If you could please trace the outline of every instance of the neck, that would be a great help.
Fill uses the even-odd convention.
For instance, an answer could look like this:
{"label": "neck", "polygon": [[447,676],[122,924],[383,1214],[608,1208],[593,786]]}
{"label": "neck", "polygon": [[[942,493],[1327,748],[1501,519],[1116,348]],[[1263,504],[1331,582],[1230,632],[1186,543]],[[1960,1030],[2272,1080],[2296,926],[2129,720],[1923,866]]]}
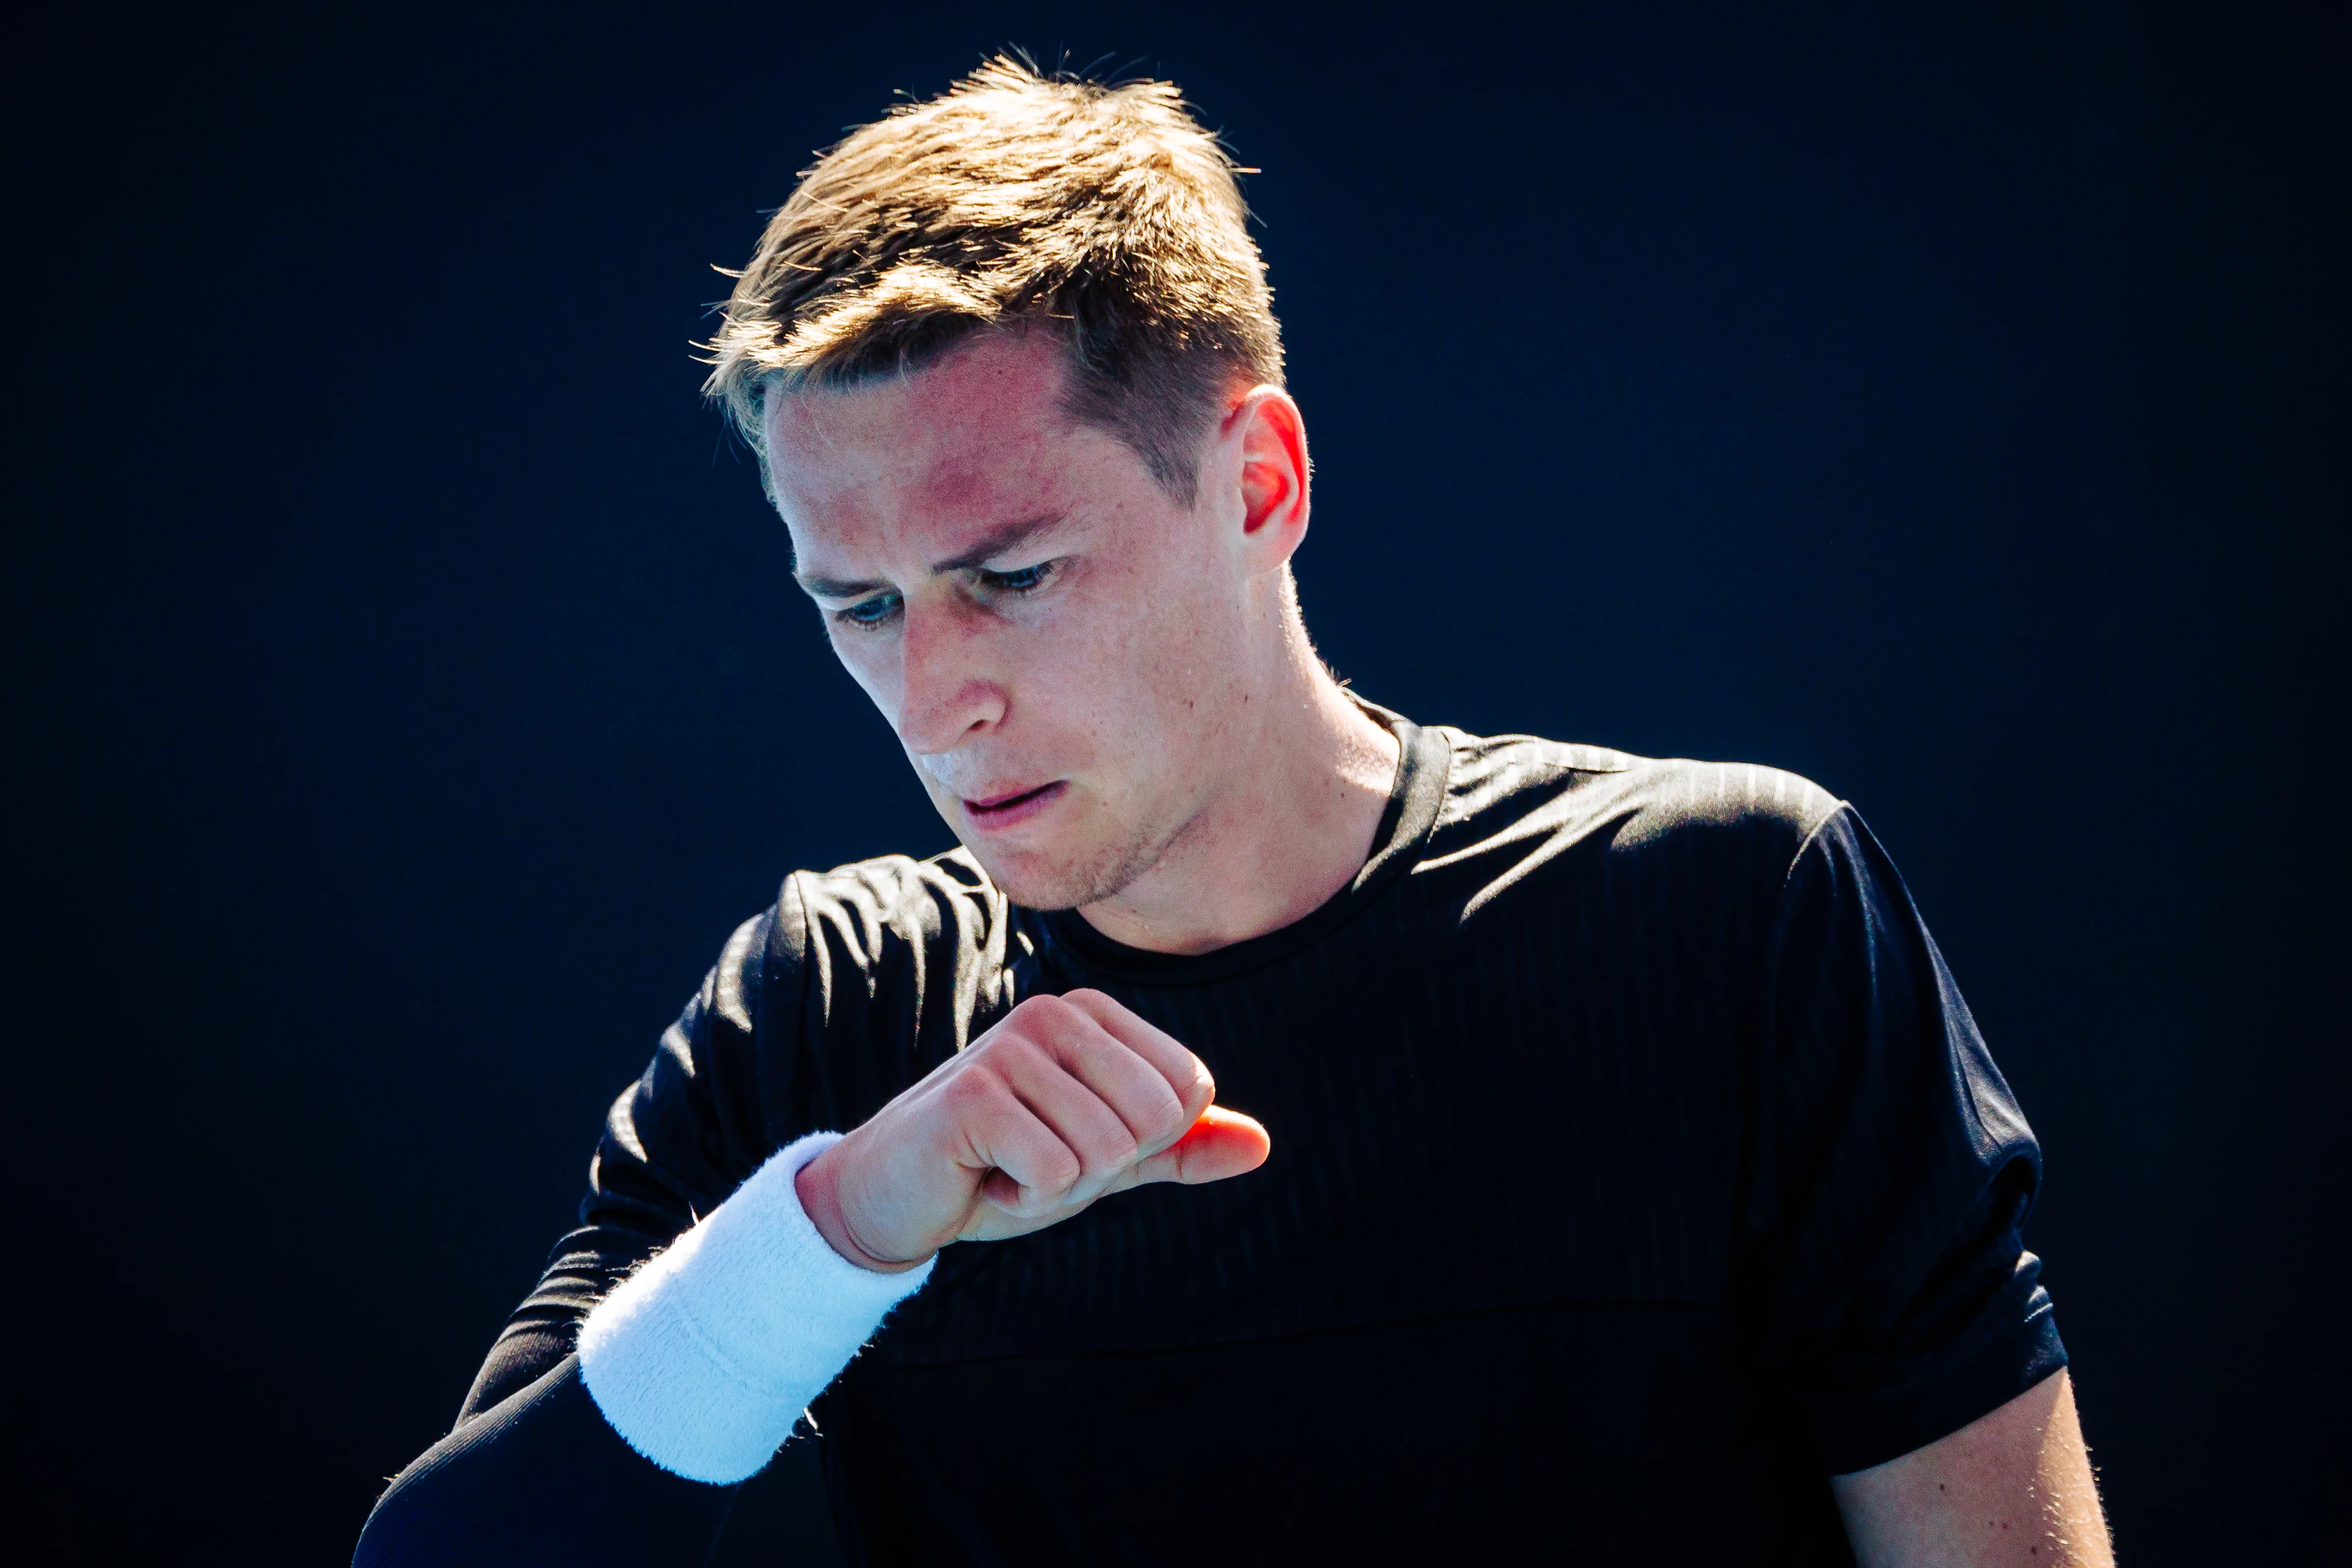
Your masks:
{"label": "neck", "polygon": [[1345,694],[1315,656],[1293,607],[1285,617],[1280,651],[1239,710],[1254,716],[1241,723],[1226,783],[1181,829],[1151,868],[1114,896],[1080,907],[1079,914],[1102,933],[1131,947],[1170,953],[1202,953],[1279,929],[1305,917],[1347,886],[1368,859],[1399,763],[1399,740]]}

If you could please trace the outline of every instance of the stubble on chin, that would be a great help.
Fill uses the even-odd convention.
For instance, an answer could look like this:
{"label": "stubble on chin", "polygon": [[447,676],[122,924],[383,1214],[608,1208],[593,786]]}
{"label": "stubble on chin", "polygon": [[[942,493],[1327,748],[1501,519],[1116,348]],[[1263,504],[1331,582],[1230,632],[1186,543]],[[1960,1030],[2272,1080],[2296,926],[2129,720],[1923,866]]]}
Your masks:
{"label": "stubble on chin", "polygon": [[1115,843],[1076,860],[1058,859],[1035,854],[1002,858],[976,847],[971,850],[994,886],[1015,904],[1039,911],[1076,909],[1117,895],[1150,868],[1158,857],[1150,845]]}
{"label": "stubble on chin", "polygon": [[979,846],[967,846],[998,890],[1021,907],[1040,910],[1070,910],[1102,901],[1122,892],[1160,862],[1183,830],[1179,829],[1153,834],[1138,829],[1060,857],[1045,851],[1002,858]]}

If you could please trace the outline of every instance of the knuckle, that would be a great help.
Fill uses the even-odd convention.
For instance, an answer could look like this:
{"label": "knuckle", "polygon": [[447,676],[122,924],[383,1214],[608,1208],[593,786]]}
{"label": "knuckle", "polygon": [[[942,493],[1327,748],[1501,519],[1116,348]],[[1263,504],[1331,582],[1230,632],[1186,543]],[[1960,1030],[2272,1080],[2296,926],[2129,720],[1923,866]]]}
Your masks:
{"label": "knuckle", "polygon": [[1029,1027],[1054,1027],[1066,1024],[1078,1010],[1060,995],[1040,994],[1027,998],[1019,1003],[1008,1013],[1004,1021],[1009,1025],[1017,1023]]}
{"label": "knuckle", "polygon": [[1041,1055],[1040,1047],[1032,1037],[1033,1030],[1010,1030],[997,1034],[972,1053],[976,1068],[1002,1077],[1017,1073]]}
{"label": "knuckle", "polygon": [[1148,1138],[1155,1142],[1171,1139],[1182,1131],[1186,1124],[1185,1107],[1181,1100],[1171,1095],[1152,1109],[1145,1132]]}
{"label": "knuckle", "polygon": [[1034,1068],[1044,1058],[1045,1053],[1036,1042],[1026,1037],[1015,1037],[1003,1042],[993,1054],[992,1065],[1000,1075],[1009,1079]]}
{"label": "knuckle", "polygon": [[1106,1131],[1092,1142],[1087,1163],[1097,1173],[1115,1171],[1132,1162],[1139,1152],[1140,1146],[1135,1138],[1122,1124]]}
{"label": "knuckle", "polygon": [[971,1068],[957,1075],[943,1087],[942,1093],[951,1107],[961,1110],[978,1107],[994,1100],[1001,1088],[1001,1080],[986,1065],[975,1063]]}
{"label": "knuckle", "polygon": [[1044,1189],[1056,1194],[1066,1191],[1079,1182],[1085,1174],[1083,1162],[1075,1152],[1063,1148],[1047,1159],[1040,1173]]}
{"label": "knuckle", "polygon": [[1019,1004],[995,1034],[991,1043],[997,1051],[1052,1055],[1066,1051],[1082,1039],[1086,1015],[1058,996],[1039,995]]}

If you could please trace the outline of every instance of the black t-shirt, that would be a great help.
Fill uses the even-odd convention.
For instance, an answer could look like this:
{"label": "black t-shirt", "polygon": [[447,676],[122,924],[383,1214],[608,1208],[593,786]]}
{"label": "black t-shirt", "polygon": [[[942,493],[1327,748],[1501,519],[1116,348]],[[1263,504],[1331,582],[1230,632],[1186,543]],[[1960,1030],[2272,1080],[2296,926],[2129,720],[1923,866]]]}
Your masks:
{"label": "black t-shirt", "polygon": [[[1552,1561],[1794,1563],[1849,1561],[1826,1478],[1905,1454],[1986,1414],[2064,1363],[2048,1299],[2017,1233],[2037,1184],[2040,1152],[1891,863],[1853,811],[1802,779],[1761,767],[1654,761],[1524,737],[1481,739],[1394,720],[1403,754],[1373,855],[1350,886],[1294,926],[1198,957],[1147,953],[1112,942],[1076,916],[1013,907],[962,852],[793,876],[774,907],[740,929],[640,1080],[613,1108],[581,1218],[491,1353],[447,1448],[493,1449],[559,1401],[593,1415],[567,1367],[577,1321],[602,1293],[802,1132],[855,1127],[1031,993],[1105,990],[1202,1056],[1226,1102],[1265,1123],[1274,1152],[1259,1172],[1202,1188],[1140,1188],[1029,1237],[956,1246],[812,1410],[849,1550],[874,1563],[1178,1562],[1202,1552],[1264,1562],[1539,1550]],[[649,1519],[716,1489],[663,1476],[612,1438],[599,1506],[642,1484]]]}

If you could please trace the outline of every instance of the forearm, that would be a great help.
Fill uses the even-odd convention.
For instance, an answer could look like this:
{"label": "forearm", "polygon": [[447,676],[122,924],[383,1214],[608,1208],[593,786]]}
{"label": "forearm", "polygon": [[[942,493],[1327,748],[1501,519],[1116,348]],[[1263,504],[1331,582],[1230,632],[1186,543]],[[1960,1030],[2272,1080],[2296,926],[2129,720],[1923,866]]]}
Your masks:
{"label": "forearm", "polygon": [[[1083,991],[1066,998],[1034,997],[852,1134],[812,1133],[771,1156],[720,1203],[596,1303],[581,1325],[577,1355],[446,1439],[400,1478],[371,1520],[359,1558],[362,1563],[493,1561],[697,1563],[710,1550],[734,1486],[758,1471],[787,1437],[796,1419],[875,1332],[892,1306],[925,1283],[938,1248],[954,1240],[1024,1234],[1077,1212],[1105,1194],[1148,1182],[1204,1183],[1254,1169],[1267,1157],[1266,1133],[1255,1121],[1213,1106],[1213,1082],[1197,1057],[1105,995]],[[584,1555],[566,1556],[536,1543],[568,1537],[576,1518],[604,1520],[617,1508],[631,1522]],[[450,1555],[483,1538],[509,1542],[506,1557]],[[817,1200],[814,1222],[797,1180],[805,1168]],[[844,1193],[855,1193],[865,1225],[855,1223]]]}
{"label": "forearm", "polygon": [[639,1453],[678,1476],[725,1486],[746,1479],[765,1465],[804,1410],[876,1331],[888,1310],[929,1279],[929,1264],[895,1273],[872,1272],[849,1262],[820,1234],[802,1208],[795,1176],[839,1137],[822,1132],[805,1137],[772,1156],[722,1205],[614,1290],[586,1319],[578,1342],[583,1381],[609,1424]]}
{"label": "forearm", "polygon": [[577,1357],[566,1357],[546,1374],[449,1435],[396,1477],[370,1516],[353,1558],[353,1568],[501,1568],[541,1562],[581,1568],[662,1568],[706,1563],[715,1547],[737,1489],[688,1480],[663,1469],[625,1443],[598,1409],[581,1380]]}
{"label": "forearm", "polygon": [[761,1468],[788,1436],[796,1418],[872,1334],[891,1304],[921,1285],[928,1268],[886,1276],[857,1268],[836,1255],[801,1211],[793,1176],[832,1137],[813,1135],[774,1156],[719,1207],[611,1292],[582,1324],[579,1352],[455,1431],[398,1477],[369,1520],[356,1564],[561,1563],[571,1568],[604,1563],[701,1563],[714,1546],[736,1486]]}
{"label": "forearm", "polygon": [[1833,1478],[1833,1487],[1859,1564],[1873,1568],[2112,1568],[2114,1558],[2067,1373],[2063,1370],[1978,1420],[1936,1443],[1867,1470]]}

